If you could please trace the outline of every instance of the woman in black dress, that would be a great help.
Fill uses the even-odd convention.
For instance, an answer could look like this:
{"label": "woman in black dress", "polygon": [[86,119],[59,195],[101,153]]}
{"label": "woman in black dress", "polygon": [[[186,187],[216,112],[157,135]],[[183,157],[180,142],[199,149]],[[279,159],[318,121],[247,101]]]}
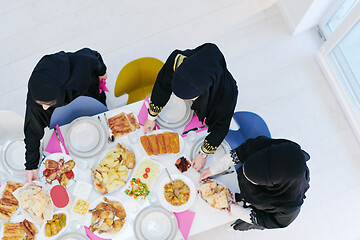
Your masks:
{"label": "woman in black dress", "polygon": [[56,107],[64,106],[69,103],[77,97],[83,95],[92,97],[100,101],[105,104],[106,97],[104,92],[100,93],[99,88],[99,81],[107,79],[106,67],[99,53],[88,48],[85,48],[73,53],[60,52],[42,57],[34,69],[29,80],[26,104],[26,113],[25,117],[24,128],[26,151],[25,155],[26,182],[31,182],[37,179],[37,172],[40,156],[39,150],[40,146],[40,141],[44,134],[44,128],[50,125],[51,116]]}
{"label": "woman in black dress", "polygon": [[224,157],[213,166],[204,170],[200,177],[200,181],[212,175],[227,169],[232,164],[244,163],[237,171],[240,193],[235,193],[235,199],[241,205],[240,209],[236,209],[240,212],[240,218],[232,225],[235,230],[242,230],[272,228],[282,228],[287,226],[295,220],[305,199],[305,193],[309,188],[310,174],[306,162],[310,157],[299,145],[294,142],[284,139],[273,139],[263,136],[254,139],[250,139],[232,151],[229,155]]}
{"label": "woman in black dress", "polygon": [[150,102],[148,118],[144,124],[144,134],[148,130],[152,131],[155,126],[155,120],[157,116],[168,101],[172,92],[178,97],[186,101],[193,101],[191,108],[195,111],[200,121],[205,122],[208,127],[208,134],[203,143],[200,151],[195,157],[192,162],[192,166],[198,171],[202,169],[206,162],[206,155],[214,153],[225,137],[228,132],[232,116],[236,105],[238,92],[236,82],[230,73],[227,69],[224,56],[215,44],[206,43],[194,49],[181,51],[177,50],[173,51],[158,74],[152,93]]}

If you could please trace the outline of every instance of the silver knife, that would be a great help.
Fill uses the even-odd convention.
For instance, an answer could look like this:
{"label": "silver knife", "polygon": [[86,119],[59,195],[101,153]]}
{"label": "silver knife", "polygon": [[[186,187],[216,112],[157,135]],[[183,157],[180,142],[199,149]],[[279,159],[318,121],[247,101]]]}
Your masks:
{"label": "silver knife", "polygon": [[203,126],[190,129],[182,133],[182,135],[187,134],[191,131],[195,131],[199,130],[203,128],[206,128],[207,126],[208,125],[203,125]]}
{"label": "silver knife", "polygon": [[207,177],[212,179],[219,176],[224,175],[230,174],[234,172],[234,170],[227,170],[225,171],[214,175]]}
{"label": "silver knife", "polygon": [[56,129],[56,126],[54,130],[57,137],[58,141],[60,145],[61,150],[63,154],[67,154],[66,153],[65,149],[61,141],[57,128]]}

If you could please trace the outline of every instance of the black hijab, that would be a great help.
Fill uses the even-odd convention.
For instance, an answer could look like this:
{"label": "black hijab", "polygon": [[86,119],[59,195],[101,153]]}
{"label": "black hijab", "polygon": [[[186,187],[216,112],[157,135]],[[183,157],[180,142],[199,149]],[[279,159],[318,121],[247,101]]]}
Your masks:
{"label": "black hijab", "polygon": [[[240,198],[243,199],[251,205],[260,210],[271,212],[283,211],[284,212],[291,212],[303,204],[303,200],[305,197],[305,193],[309,187],[309,170],[305,162],[310,158],[306,151],[301,150],[300,146],[293,142],[286,142],[270,146],[253,154],[247,159],[242,167],[238,169],[238,178],[240,189]],[[257,184],[255,185],[247,180],[246,177]]]}
{"label": "black hijab", "polygon": [[[175,95],[182,99],[190,99],[197,97],[192,106],[192,109],[196,110],[200,121],[204,121],[205,116],[210,132],[218,116],[215,112],[220,109],[224,112],[232,107],[236,103],[237,89],[236,83],[230,73],[227,69],[225,60],[223,55],[219,49],[215,44],[206,43],[193,50],[176,70],[172,78],[171,88]],[[184,51],[186,56],[187,51]]]}
{"label": "black hijab", "polygon": [[80,95],[89,89],[89,85],[94,84],[92,81],[98,81],[98,76],[105,74],[106,70],[105,64],[103,65],[101,57],[97,52],[87,48],[85,48],[73,53],[66,53],[63,51],[53,54],[44,56],[35,67],[29,80],[28,88],[33,101],[39,100],[40,101],[47,102],[56,100],[56,107],[65,105],[66,90],[75,91]]}

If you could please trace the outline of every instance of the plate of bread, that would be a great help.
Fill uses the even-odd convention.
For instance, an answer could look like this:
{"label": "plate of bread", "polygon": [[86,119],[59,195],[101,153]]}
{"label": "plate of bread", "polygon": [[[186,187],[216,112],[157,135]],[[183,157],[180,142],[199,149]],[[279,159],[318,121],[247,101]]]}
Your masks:
{"label": "plate of bread", "polygon": [[107,121],[110,129],[112,132],[115,138],[123,136],[131,132],[133,132],[140,128],[140,126],[138,122],[136,117],[134,116],[133,112],[126,110],[125,110],[119,114],[112,116],[110,115]]}
{"label": "plate of bread", "polygon": [[19,202],[18,201],[12,193],[17,189],[21,187],[23,187],[24,184],[11,181],[8,181],[6,184],[1,187],[2,196],[0,200],[0,219],[6,221],[10,221],[17,211],[19,206]]}
{"label": "plate of bread", "polygon": [[9,222],[3,224],[3,227],[0,232],[0,239],[7,239],[11,240],[16,239],[37,239],[37,234],[39,233],[39,229],[36,227],[32,221],[26,218],[22,215],[17,215]]}
{"label": "plate of bread", "polygon": [[183,151],[184,147],[184,141],[182,137],[177,133],[169,130],[165,130],[161,129],[162,130],[156,130],[149,134],[140,137],[140,143],[142,147],[146,153],[149,157],[155,160],[162,160],[169,159],[169,157],[175,157]]}
{"label": "plate of bread", "polygon": [[217,181],[208,179],[200,184],[198,188],[198,190],[199,194],[204,201],[208,203],[211,207],[219,209],[230,209],[230,205],[233,201],[233,198],[230,190],[227,188],[221,183]]}

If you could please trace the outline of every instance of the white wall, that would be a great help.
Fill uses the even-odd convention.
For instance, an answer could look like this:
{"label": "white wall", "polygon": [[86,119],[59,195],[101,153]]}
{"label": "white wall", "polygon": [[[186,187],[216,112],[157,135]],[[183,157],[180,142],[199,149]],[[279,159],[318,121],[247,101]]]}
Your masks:
{"label": "white wall", "polygon": [[326,12],[337,0],[278,0],[278,5],[282,15],[290,30],[291,34],[296,34],[302,32],[311,28],[319,23]]}

